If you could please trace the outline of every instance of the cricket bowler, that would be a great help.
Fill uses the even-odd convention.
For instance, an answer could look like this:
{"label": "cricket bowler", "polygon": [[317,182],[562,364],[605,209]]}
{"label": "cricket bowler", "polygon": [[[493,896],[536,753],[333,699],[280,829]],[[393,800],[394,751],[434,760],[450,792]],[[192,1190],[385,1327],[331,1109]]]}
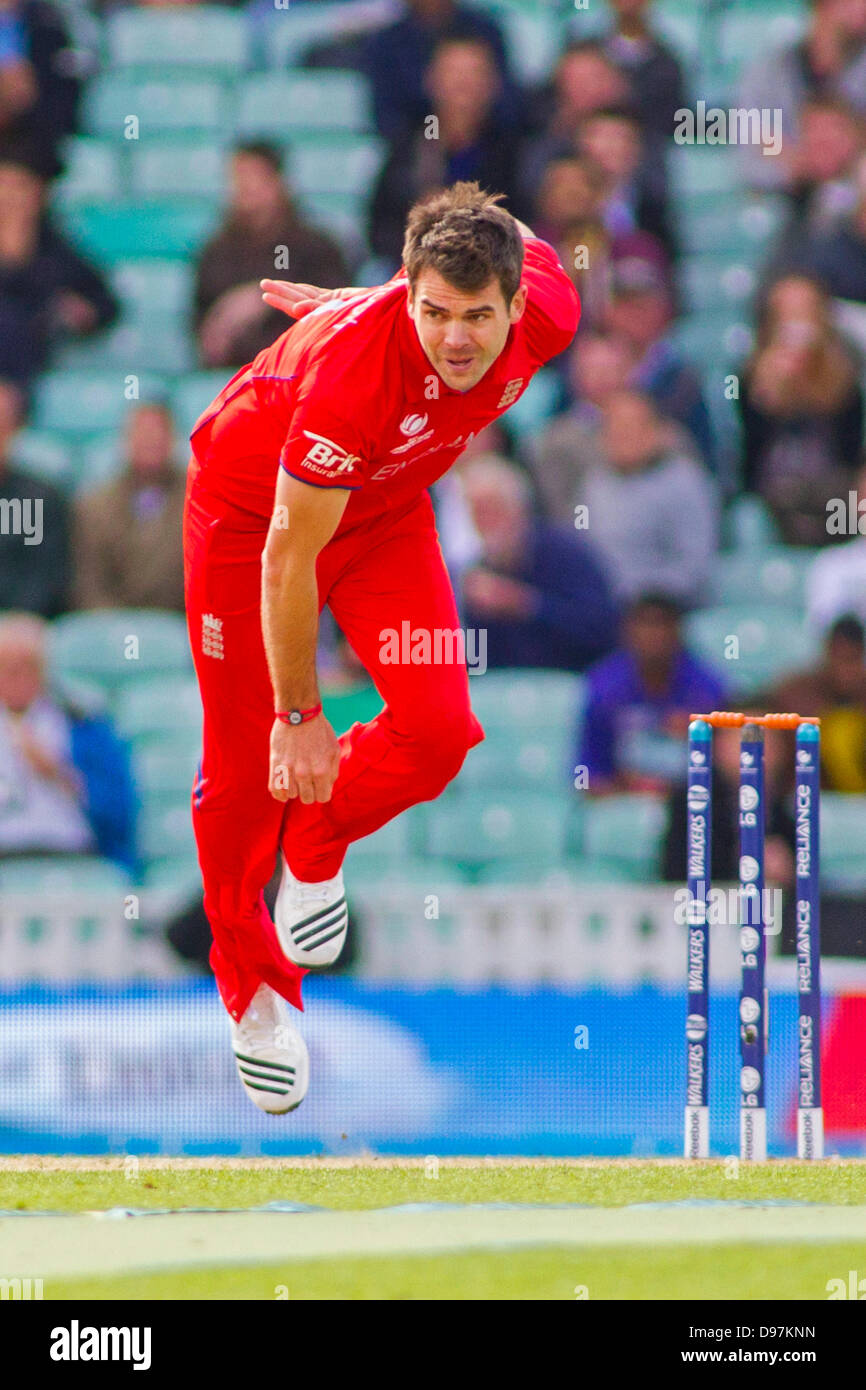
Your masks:
{"label": "cricket bowler", "polygon": [[[191,798],[217,987],[230,1017],[233,1052],[246,1095],[263,1111],[284,1114],[300,1104],[308,1088],[310,1062],[290,1006],[300,1009],[303,973],[333,965],[346,941],[347,913],[342,867],[348,846],[416,803],[437,798],[484,735],[470,707],[466,661],[425,665],[384,662],[381,653],[384,630],[400,630],[404,621],[431,634],[459,628],[455,598],[439,545],[428,488],[451,467],[469,441],[521,397],[537,369],[570,346],[580,318],[579,296],[553,250],[474,183],[459,183],[416,204],[408,216],[401,271],[384,286],[333,292],[279,281],[263,281],[264,296],[298,321],[234,377],[194,425],[185,512],[184,545],[188,626],[203,705],[203,754]],[[318,617],[324,604],[369,673],[385,705],[377,717],[337,738],[322,710],[316,667]],[[282,876],[273,922],[262,896],[281,854]]]}

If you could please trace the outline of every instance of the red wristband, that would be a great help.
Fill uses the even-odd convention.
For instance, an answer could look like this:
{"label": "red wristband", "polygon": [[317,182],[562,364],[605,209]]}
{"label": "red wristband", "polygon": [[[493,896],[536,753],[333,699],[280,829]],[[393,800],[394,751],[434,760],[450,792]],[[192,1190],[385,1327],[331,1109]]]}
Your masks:
{"label": "red wristband", "polygon": [[320,703],[315,706],[306,710],[294,709],[287,712],[275,712],[275,717],[283,722],[296,726],[313,719],[322,712],[322,704]]}

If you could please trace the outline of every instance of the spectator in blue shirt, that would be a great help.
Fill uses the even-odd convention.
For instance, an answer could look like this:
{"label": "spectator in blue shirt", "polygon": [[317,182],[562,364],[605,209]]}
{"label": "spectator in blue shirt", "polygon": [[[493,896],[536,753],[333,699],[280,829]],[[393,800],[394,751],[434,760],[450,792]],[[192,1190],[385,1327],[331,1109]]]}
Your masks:
{"label": "spectator in blue shirt", "polygon": [[479,538],[480,560],[462,576],[463,618],[468,628],[486,633],[486,660],[489,667],[529,667],[581,671],[592,661],[611,650],[616,640],[618,612],[599,560],[583,535],[538,521],[534,516],[530,484],[520,469],[491,454],[471,460],[460,475],[472,519]]}
{"label": "spectator in blue shirt", "polygon": [[683,644],[680,606],[663,593],[644,594],[633,602],[625,615],[622,646],[589,670],[587,701],[574,765],[586,768],[587,789],[592,795],[636,791],[666,794],[683,775],[685,767],[684,745],[690,714],[726,707],[723,685],[712,671],[690,654]]}

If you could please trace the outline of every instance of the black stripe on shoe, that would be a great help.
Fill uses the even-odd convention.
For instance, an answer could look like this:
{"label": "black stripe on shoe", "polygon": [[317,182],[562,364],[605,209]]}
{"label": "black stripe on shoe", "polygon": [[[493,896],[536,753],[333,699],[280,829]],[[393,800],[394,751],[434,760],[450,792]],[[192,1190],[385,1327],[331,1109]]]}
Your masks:
{"label": "black stripe on shoe", "polygon": [[[302,921],[293,925],[290,930],[292,936],[296,942],[300,942],[317,930],[321,926],[328,925],[335,914],[341,911],[347,911],[346,900],[344,895],[338,901],[323,908]],[[302,929],[310,927],[301,936]]]}
{"label": "black stripe on shoe", "polygon": [[344,921],[329,932],[312,940],[308,941],[299,948],[303,952],[309,952],[317,949],[344,932],[347,926],[347,921]]}
{"label": "black stripe on shoe", "polygon": [[271,1093],[282,1096],[286,1096],[290,1094],[289,1089],[285,1089],[257,1084],[245,1078],[244,1077],[243,1084],[250,1089],[258,1091]]}
{"label": "black stripe on shoe", "polygon": [[235,1052],[234,1055],[238,1062],[244,1062],[249,1063],[255,1066],[261,1066],[288,1073],[293,1077],[295,1074],[296,1069],[288,1065],[280,1064],[263,1059],[248,1056]]}
{"label": "black stripe on shoe", "polygon": [[246,1065],[238,1064],[238,1070],[242,1076],[253,1076],[289,1087],[295,1085],[295,1077],[288,1078],[273,1074],[273,1073],[262,1068],[256,1068]]}

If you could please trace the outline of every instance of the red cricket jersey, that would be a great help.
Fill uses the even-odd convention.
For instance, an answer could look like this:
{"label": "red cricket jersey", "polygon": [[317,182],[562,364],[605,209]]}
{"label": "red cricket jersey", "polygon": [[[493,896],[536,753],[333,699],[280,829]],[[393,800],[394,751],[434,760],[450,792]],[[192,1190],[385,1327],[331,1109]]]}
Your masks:
{"label": "red cricket jersey", "polygon": [[470,439],[517,401],[538,368],[569,346],[581,315],[578,295],[550,245],[537,239],[526,240],[522,282],[529,292],[525,315],[509,332],[504,349],[478,384],[463,393],[448,387],[426,357],[407,309],[405,272],[387,284],[309,313],[235,375],[197,422],[191,436],[192,449],[201,466],[200,482],[215,497],[270,522],[278,466],[311,485],[352,489],[336,535],[408,506],[452,465]]}

